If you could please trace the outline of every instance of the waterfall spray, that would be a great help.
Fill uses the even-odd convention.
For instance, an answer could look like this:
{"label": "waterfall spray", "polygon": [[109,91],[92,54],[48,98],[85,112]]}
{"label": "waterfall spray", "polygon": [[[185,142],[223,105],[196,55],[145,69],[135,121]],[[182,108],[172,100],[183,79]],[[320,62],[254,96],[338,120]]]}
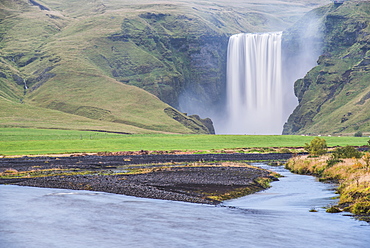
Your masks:
{"label": "waterfall spray", "polygon": [[275,32],[273,33],[251,34],[238,34],[230,37],[228,49],[227,76],[227,110],[228,114],[227,127],[227,133],[232,134],[282,134],[283,118],[282,114],[283,108],[283,96],[282,75],[281,40],[282,32]]}

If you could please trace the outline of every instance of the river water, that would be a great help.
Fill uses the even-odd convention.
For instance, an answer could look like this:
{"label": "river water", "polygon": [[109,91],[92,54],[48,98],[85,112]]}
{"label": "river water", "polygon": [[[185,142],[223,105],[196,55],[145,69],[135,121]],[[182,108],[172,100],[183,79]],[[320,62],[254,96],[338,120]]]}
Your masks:
{"label": "river water", "polygon": [[[332,185],[317,182],[314,177],[293,174],[281,167],[271,167],[264,164],[258,165],[274,170],[285,176],[277,182],[273,182],[271,188],[259,193],[224,202],[223,206],[215,206],[140,198],[97,192],[25,187],[6,185],[0,185],[0,248],[87,247],[214,247],[364,247],[370,247],[370,225],[365,222],[358,221],[342,213],[336,214],[328,214],[321,208],[335,203]],[[319,212],[308,212],[314,207]]]}

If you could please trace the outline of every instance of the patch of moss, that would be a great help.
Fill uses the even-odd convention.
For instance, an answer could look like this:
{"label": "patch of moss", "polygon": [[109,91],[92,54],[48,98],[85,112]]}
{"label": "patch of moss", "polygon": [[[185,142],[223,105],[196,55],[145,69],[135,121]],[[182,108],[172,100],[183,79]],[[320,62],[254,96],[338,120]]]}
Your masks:
{"label": "patch of moss", "polygon": [[237,188],[237,187],[231,190],[226,193],[219,194],[217,193],[211,193],[203,192],[207,197],[207,198],[218,201],[222,202],[223,201],[237,198],[251,194],[252,194],[267,188],[271,186],[268,184],[272,181],[271,179],[261,178],[259,178],[252,184],[246,187],[241,187]]}
{"label": "patch of moss", "polygon": [[87,175],[96,174],[99,172],[95,171],[82,170],[75,168],[77,169],[63,169],[54,168],[50,169],[38,169],[26,171],[19,171],[11,169],[5,170],[4,172],[0,173],[0,178],[3,179],[8,179],[27,178],[47,177],[50,176],[61,176],[82,175]]}
{"label": "patch of moss", "polygon": [[330,213],[336,213],[343,212],[336,206],[331,206],[325,210],[327,211],[325,212]]}

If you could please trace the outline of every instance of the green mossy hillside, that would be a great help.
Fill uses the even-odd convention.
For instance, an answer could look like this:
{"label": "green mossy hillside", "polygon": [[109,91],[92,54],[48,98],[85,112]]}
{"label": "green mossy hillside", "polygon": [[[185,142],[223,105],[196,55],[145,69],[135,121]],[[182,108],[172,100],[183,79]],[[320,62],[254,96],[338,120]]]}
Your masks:
{"label": "green mossy hillside", "polygon": [[[80,129],[94,129],[134,133],[161,132],[178,133],[211,132],[210,122],[205,123],[181,113],[175,114],[182,117],[176,120],[166,113],[165,109],[177,107],[179,95],[185,90],[189,89],[195,93],[194,101],[205,106],[219,100],[223,91],[225,73],[222,65],[225,63],[227,39],[230,34],[241,32],[269,31],[283,28],[289,25],[301,15],[322,2],[318,0],[292,2],[288,1],[272,1],[274,5],[269,5],[247,1],[182,1],[160,2],[145,0],[134,2],[126,0],[65,0],[61,1],[47,0],[0,0],[0,101],[6,111],[1,113],[0,126],[74,128],[79,125],[70,123],[72,119],[84,123]],[[37,110],[39,115],[31,114]]]}
{"label": "green mossy hillside", "polygon": [[318,65],[311,70],[306,76],[295,83],[295,92],[299,100],[299,105],[290,117],[284,129],[284,134],[334,134],[338,133],[353,134],[359,131],[366,133],[370,131],[370,87],[370,54],[369,50],[370,38],[370,1],[349,1],[339,6],[332,5],[325,7],[327,11],[322,11],[323,53],[318,59]]}

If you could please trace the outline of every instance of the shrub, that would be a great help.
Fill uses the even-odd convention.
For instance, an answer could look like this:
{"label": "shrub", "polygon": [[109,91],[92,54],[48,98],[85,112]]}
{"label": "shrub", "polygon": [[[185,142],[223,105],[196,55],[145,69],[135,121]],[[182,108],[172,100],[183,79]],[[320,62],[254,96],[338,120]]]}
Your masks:
{"label": "shrub", "polygon": [[286,148],[283,148],[279,151],[282,153],[292,153],[290,149]]}
{"label": "shrub", "polygon": [[334,165],[338,163],[342,162],[344,161],[336,158],[332,158],[330,159],[329,159],[325,162],[327,162],[327,167],[332,167]]}
{"label": "shrub", "polygon": [[366,170],[370,170],[370,153],[368,152],[367,151],[363,157],[362,157],[365,163]]}
{"label": "shrub", "polygon": [[310,154],[315,156],[325,154],[327,151],[327,145],[326,140],[318,137],[316,137],[312,140],[311,140],[310,144],[306,143],[304,149]]}
{"label": "shrub", "polygon": [[364,134],[360,131],[357,131],[354,135],[354,137],[362,137],[363,135]]}
{"label": "shrub", "polygon": [[370,202],[356,202],[353,206],[352,212],[355,214],[370,214]]}
{"label": "shrub", "polygon": [[326,212],[329,213],[338,213],[342,211],[337,207],[335,206],[329,206],[331,207],[327,208]]}
{"label": "shrub", "polygon": [[333,157],[334,159],[347,158],[360,158],[362,157],[362,153],[352,146],[348,146],[348,145],[344,147],[338,147],[333,153]]}

